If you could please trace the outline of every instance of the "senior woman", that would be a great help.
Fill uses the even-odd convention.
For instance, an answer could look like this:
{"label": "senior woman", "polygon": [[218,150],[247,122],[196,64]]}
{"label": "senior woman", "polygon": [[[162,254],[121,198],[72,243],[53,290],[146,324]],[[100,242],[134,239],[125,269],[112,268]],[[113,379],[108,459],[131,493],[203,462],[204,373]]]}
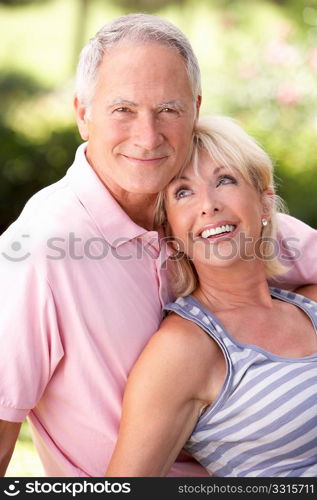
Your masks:
{"label": "senior woman", "polygon": [[165,476],[183,446],[213,475],[220,477],[249,476],[317,476],[317,302],[316,286],[306,287],[296,293],[269,287],[267,279],[285,271],[274,254],[275,220],[278,199],[274,192],[272,164],[267,154],[233,121],[225,117],[215,116],[201,120],[194,136],[191,162],[172,181],[161,196],[158,214],[172,238],[175,251],[173,266],[176,301],[166,306],[166,317],[141,354],[130,375],[126,389],[119,437],[106,476]]}

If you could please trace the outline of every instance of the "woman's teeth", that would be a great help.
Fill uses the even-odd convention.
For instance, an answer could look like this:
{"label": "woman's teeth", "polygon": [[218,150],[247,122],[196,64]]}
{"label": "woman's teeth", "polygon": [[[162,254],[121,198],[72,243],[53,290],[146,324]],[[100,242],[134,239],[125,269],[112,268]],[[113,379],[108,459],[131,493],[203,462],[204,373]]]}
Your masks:
{"label": "woman's teeth", "polygon": [[230,232],[234,230],[236,226],[232,225],[224,225],[214,228],[210,228],[203,231],[202,232],[200,235],[202,238],[206,238],[224,233]]}

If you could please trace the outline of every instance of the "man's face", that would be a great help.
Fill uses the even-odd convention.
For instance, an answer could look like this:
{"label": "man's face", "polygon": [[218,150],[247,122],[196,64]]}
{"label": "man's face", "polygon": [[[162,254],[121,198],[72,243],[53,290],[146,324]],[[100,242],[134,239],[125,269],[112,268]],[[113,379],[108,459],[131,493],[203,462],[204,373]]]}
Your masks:
{"label": "man's face", "polygon": [[194,101],[184,61],[176,50],[159,44],[124,44],[116,47],[104,56],[98,72],[96,87],[89,110],[75,100],[79,129],[83,139],[89,141],[86,153],[88,161],[113,194],[119,200],[128,193],[147,194],[157,193],[166,186],[185,162],[190,144],[193,127],[198,114],[200,98]]}

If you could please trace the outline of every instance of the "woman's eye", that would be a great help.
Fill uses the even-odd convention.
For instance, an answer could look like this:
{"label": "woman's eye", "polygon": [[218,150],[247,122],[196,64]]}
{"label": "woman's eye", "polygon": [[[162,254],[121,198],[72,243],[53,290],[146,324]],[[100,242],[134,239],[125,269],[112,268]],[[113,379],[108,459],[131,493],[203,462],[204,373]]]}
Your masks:
{"label": "woman's eye", "polygon": [[190,195],[191,191],[187,188],[178,188],[175,193],[175,197],[177,200],[181,199]]}
{"label": "woman's eye", "polygon": [[237,183],[236,179],[232,176],[228,175],[224,175],[220,177],[217,182],[217,186],[222,185],[232,184],[236,184]]}

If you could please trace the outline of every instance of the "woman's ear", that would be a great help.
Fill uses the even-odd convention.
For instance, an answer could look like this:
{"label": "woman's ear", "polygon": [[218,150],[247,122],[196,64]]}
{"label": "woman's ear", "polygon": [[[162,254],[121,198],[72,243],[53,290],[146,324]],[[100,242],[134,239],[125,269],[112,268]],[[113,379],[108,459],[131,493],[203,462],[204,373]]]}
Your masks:
{"label": "woman's ear", "polygon": [[262,192],[262,202],[263,210],[262,215],[264,219],[269,220],[271,219],[272,212],[274,208],[275,200],[275,193],[273,188],[269,188]]}

